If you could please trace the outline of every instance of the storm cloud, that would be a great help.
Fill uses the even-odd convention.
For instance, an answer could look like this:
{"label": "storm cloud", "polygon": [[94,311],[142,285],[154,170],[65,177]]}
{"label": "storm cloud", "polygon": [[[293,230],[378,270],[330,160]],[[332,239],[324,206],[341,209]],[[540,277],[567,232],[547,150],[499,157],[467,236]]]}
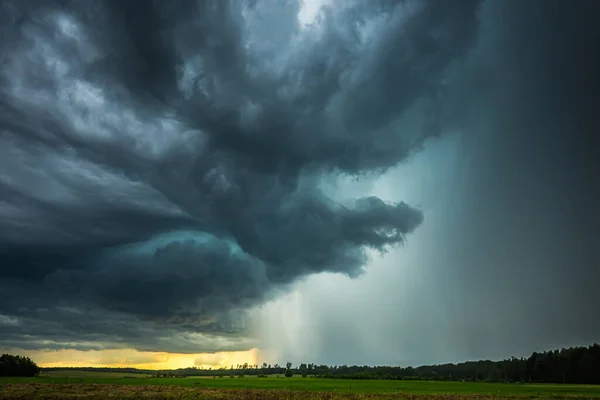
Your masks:
{"label": "storm cloud", "polygon": [[423,212],[409,204],[372,197],[335,201],[322,183],[340,176],[377,176],[419,152],[428,138],[439,136],[445,119],[442,107],[446,78],[477,41],[479,1],[347,1],[324,8],[314,24],[304,27],[297,20],[299,1],[159,1],[111,0],[91,2],[67,1],[4,1],[0,2],[0,276],[0,346],[26,348],[72,348],[87,349],[129,347],[144,350],[191,352],[246,349],[254,345],[243,311],[273,298],[300,278],[326,271],[359,277],[368,261],[368,249],[384,252],[398,245],[423,222]]}
{"label": "storm cloud", "polygon": [[600,178],[600,160],[598,156],[600,124],[600,31],[597,24],[600,14],[600,3],[595,1],[524,0],[486,0],[480,5],[478,38],[464,60],[452,67],[442,91],[442,139],[428,143],[425,150],[378,180],[367,192],[393,200],[402,199],[422,207],[427,219],[401,250],[391,252],[385,259],[376,259],[359,282],[328,275],[311,277],[286,298],[269,306],[264,315],[266,344],[275,343],[278,360],[311,360],[315,363],[408,365],[528,356],[533,352],[594,343],[600,341],[600,321],[596,316],[600,307],[600,251]]}

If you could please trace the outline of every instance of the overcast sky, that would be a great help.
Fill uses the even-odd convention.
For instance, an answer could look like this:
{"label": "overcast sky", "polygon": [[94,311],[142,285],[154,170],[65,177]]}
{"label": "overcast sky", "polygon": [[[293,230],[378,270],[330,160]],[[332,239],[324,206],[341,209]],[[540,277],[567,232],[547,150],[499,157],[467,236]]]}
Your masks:
{"label": "overcast sky", "polygon": [[600,3],[593,0],[327,1],[166,1],[106,0],[93,2],[32,0],[0,1],[0,349],[36,355],[46,363],[159,365],[165,357],[199,365],[230,364],[237,360],[342,364],[422,364],[527,355],[535,351],[600,341],[598,274],[600,237],[598,132],[600,32],[596,27]]}

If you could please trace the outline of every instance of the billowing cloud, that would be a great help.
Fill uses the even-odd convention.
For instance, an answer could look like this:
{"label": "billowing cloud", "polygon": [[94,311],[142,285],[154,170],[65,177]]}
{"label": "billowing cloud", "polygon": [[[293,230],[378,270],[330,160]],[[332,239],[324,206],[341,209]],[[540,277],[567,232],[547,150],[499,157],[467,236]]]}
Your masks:
{"label": "billowing cloud", "polygon": [[600,307],[600,251],[600,163],[599,150],[600,111],[600,2],[589,0],[573,2],[558,0],[484,0],[479,11],[480,26],[477,41],[464,60],[453,67],[442,93],[443,132],[453,131],[412,159],[384,176],[369,189],[372,194],[421,205],[427,219],[400,251],[391,252],[384,260],[376,260],[359,282],[326,275],[313,276],[297,286],[295,293],[260,310],[265,321],[265,345],[277,349],[277,359],[346,364],[408,364],[439,363],[529,355],[533,352],[594,343],[600,339],[600,319],[595,317]]}
{"label": "billowing cloud", "polygon": [[74,1],[1,1],[0,8],[0,285],[1,345],[6,347],[87,349],[133,347],[140,350],[186,352],[248,349],[254,346],[243,311],[269,299],[303,276],[326,271],[358,276],[366,265],[368,248],[381,251],[400,244],[424,220],[421,211],[405,203],[392,203],[374,196],[341,203],[334,201],[322,187],[323,179],[381,173],[403,161],[419,149],[427,138],[439,135],[442,122],[443,83],[452,67],[465,55],[476,39],[478,0],[464,0],[460,5],[434,1],[343,1],[324,8],[314,24],[303,28],[298,22],[299,1],[161,1],[109,0],[86,3]]}

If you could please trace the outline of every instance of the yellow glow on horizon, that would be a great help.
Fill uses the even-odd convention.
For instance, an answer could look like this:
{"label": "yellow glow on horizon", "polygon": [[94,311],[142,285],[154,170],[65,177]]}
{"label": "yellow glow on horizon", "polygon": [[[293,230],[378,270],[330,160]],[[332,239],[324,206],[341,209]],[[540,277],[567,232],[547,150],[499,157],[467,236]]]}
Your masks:
{"label": "yellow glow on horizon", "polygon": [[186,368],[194,366],[198,368],[218,368],[235,366],[246,363],[250,365],[259,364],[260,358],[260,353],[258,349],[253,349],[246,351],[209,353],[187,354],[160,352],[142,352],[132,349],[91,350],[85,351],[68,349],[56,350],[37,350],[3,349],[2,353],[18,354],[29,357],[41,367],[124,367],[144,369],[171,369]]}

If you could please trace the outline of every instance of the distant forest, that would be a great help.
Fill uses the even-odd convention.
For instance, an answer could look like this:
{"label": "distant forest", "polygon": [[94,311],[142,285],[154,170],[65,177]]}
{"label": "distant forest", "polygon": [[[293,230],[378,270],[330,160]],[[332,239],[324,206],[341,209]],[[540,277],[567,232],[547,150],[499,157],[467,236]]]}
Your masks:
{"label": "distant forest", "polygon": [[[512,358],[500,361],[474,361],[455,364],[429,365],[417,367],[371,366],[331,366],[302,363],[294,366],[289,361],[285,366],[265,364],[257,365],[234,365],[228,368],[213,369],[189,368],[165,371],[143,370],[132,368],[72,368],[73,370],[121,372],[128,373],[146,373],[158,377],[212,376],[216,378],[232,376],[242,377],[247,376],[265,377],[271,375],[317,377],[336,379],[378,379],[401,380],[437,380],[538,383],[600,384],[600,345],[596,344],[587,347],[581,347],[533,353],[529,358]],[[46,368],[42,370],[65,370],[70,368]]]}

